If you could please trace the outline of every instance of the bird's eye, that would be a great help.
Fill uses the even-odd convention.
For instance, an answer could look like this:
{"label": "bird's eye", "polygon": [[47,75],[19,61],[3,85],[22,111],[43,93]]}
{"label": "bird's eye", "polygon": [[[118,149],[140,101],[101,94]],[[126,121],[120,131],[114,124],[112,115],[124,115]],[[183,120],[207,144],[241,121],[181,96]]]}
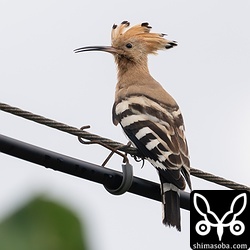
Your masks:
{"label": "bird's eye", "polygon": [[126,46],[126,47],[130,49],[131,48],[133,47],[131,43],[127,43]]}

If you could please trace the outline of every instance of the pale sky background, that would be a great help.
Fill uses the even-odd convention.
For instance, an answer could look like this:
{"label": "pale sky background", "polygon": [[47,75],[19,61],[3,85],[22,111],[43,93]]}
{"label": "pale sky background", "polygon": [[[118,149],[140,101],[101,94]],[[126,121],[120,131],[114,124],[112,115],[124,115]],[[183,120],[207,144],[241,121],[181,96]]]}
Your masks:
{"label": "pale sky background", "polygon": [[[184,115],[192,166],[249,186],[250,116],[250,4],[249,0],[235,1],[226,0],[216,1],[133,1],[64,1],[60,0],[28,1],[9,1],[0,0],[0,101],[77,127],[87,124],[91,125],[91,132],[125,143],[127,141],[120,128],[113,125],[111,119],[111,112],[116,81],[116,69],[111,54],[93,52],[78,54],[72,53],[75,48],[91,45],[109,45],[112,24],[127,20],[134,24],[147,21],[153,27],[153,31],[167,33],[169,38],[178,41],[178,46],[172,50],[160,52],[158,56],[150,56],[149,65],[151,73],[177,101]],[[87,223],[90,244],[93,250],[162,249],[189,249],[189,212],[182,210],[182,233],[164,227],[161,222],[161,203],[127,193],[119,197],[110,195],[101,185],[47,169],[0,153],[0,220],[24,202],[41,193],[70,207]],[[82,146],[75,137],[0,111],[0,132],[5,135],[83,160],[101,164],[109,152],[100,146]],[[131,160],[136,176],[158,182],[158,175],[149,163],[141,170],[141,164]],[[221,189],[220,186],[192,177],[193,189]],[[121,159],[116,156],[109,162],[109,167],[121,170]]]}

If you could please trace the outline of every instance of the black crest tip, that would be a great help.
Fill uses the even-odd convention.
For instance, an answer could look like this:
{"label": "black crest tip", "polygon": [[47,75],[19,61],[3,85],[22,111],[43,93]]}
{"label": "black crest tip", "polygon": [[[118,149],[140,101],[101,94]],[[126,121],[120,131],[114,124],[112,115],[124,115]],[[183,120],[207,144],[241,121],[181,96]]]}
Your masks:
{"label": "black crest tip", "polygon": [[176,46],[177,46],[177,42],[175,41],[171,41],[173,42],[169,42],[165,47],[167,49],[172,48]]}
{"label": "black crest tip", "polygon": [[152,28],[151,25],[150,27],[148,22],[145,22],[141,24],[142,27],[146,27],[150,29]]}
{"label": "black crest tip", "polygon": [[126,21],[124,21],[120,24],[126,24],[126,26],[129,26],[130,24],[130,22]]}

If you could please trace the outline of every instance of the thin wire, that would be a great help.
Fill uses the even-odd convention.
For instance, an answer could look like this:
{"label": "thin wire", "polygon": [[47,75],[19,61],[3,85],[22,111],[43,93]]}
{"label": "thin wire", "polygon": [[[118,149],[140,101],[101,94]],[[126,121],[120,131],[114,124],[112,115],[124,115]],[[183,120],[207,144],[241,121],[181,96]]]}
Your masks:
{"label": "thin wire", "polygon": [[130,154],[131,155],[135,155],[140,156],[139,153],[136,148],[131,147],[127,147],[127,146],[121,143],[117,142],[111,140],[88,132],[84,130],[79,129],[54,120],[46,118],[42,116],[31,113],[32,112],[25,111],[19,108],[15,107],[9,105],[4,103],[0,103],[0,110],[7,112],[12,114],[32,121],[58,130],[83,138],[90,141],[97,141],[103,144],[107,144],[109,146],[113,148],[119,148],[119,150]]}
{"label": "thin wire", "polygon": [[[4,103],[0,103],[0,110],[13,114],[18,116],[38,123],[56,129],[85,139],[91,141],[97,141],[101,144],[105,144],[110,147],[115,148],[119,148],[119,150],[129,154],[132,156],[143,157],[139,153],[137,149],[123,144],[88,132],[84,130],[79,129],[54,120],[46,118],[42,116],[31,113],[32,112],[25,111],[19,108],[10,106],[10,105]],[[191,167],[191,175],[212,182],[232,189],[245,190],[250,191],[250,187],[231,181],[197,169]]]}
{"label": "thin wire", "polygon": [[208,181],[224,186],[232,189],[241,190],[245,190],[249,192],[250,192],[250,187],[249,187],[245,185],[240,184],[230,180],[228,180],[222,177],[216,176],[210,173],[205,172],[194,168],[191,168],[191,175],[192,175],[196,177],[201,178]]}

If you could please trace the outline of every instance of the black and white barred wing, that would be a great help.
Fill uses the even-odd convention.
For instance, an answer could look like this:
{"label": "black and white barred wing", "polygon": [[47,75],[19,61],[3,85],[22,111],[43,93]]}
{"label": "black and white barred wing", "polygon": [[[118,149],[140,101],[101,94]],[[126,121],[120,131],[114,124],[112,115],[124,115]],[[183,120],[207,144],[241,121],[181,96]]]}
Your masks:
{"label": "black and white barred wing", "polygon": [[181,189],[185,189],[185,182],[179,171],[181,171],[190,186],[189,175],[189,160],[187,144],[184,133],[184,128],[182,116],[179,110],[178,106],[174,107],[169,107],[158,104],[157,102],[144,96],[132,96],[114,104],[113,111],[113,121],[116,125],[120,123],[124,131],[132,142],[141,152],[157,169],[163,176],[166,176],[167,180]]}

